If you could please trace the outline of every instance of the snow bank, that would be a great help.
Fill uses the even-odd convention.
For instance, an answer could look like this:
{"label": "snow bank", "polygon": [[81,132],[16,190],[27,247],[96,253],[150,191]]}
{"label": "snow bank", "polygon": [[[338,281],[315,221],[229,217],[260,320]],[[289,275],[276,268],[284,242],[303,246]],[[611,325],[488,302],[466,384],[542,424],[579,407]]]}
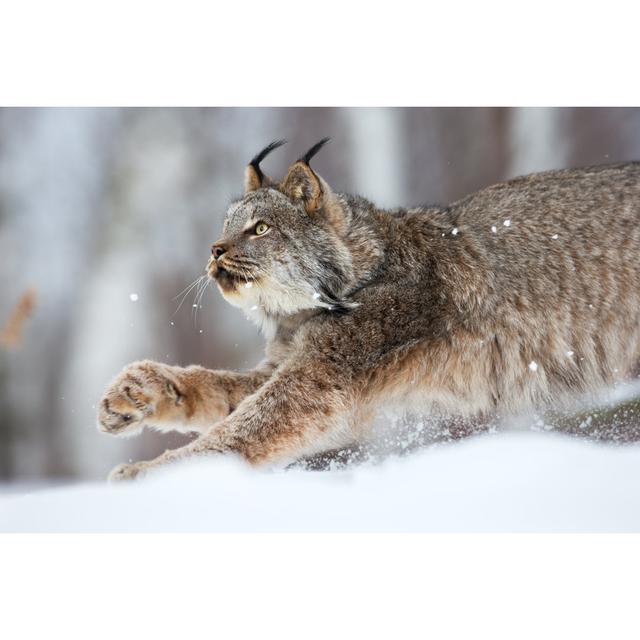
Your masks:
{"label": "snow bank", "polygon": [[110,486],[105,484],[81,485],[38,491],[22,495],[0,494],[0,531],[92,532],[253,531],[640,531],[640,446],[614,447],[548,433],[504,433],[480,436],[467,441],[435,446],[406,458],[390,459],[380,466],[362,466],[344,471],[318,472],[295,470],[273,472],[249,469],[240,461],[228,458],[205,459],[170,467],[133,484]]}

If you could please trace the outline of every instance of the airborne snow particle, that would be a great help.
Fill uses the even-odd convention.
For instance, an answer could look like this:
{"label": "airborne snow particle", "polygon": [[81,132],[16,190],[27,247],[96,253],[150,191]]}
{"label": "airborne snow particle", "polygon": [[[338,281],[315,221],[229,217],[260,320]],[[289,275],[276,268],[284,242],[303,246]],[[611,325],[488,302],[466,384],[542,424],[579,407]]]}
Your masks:
{"label": "airborne snow particle", "polygon": [[566,352],[566,354],[568,357],[572,357],[574,354],[575,353],[571,350],[570,350]]}
{"label": "airborne snow particle", "polygon": [[139,297],[137,293],[130,293],[129,296],[130,301],[134,302],[138,301]]}
{"label": "airborne snow particle", "polygon": [[197,308],[199,306],[197,304],[193,304],[192,306],[193,308]]}
{"label": "airborne snow particle", "polygon": [[558,234],[555,234],[550,237],[553,239],[558,239],[559,235],[558,237]]}
{"label": "airborne snow particle", "polygon": [[503,224],[505,227],[509,227],[511,225],[511,221],[510,219],[506,219],[503,223]]}
{"label": "airborne snow particle", "polygon": [[459,231],[457,227],[454,227],[451,232],[452,235],[457,235]]}
{"label": "airborne snow particle", "polygon": [[594,417],[590,415],[585,420],[580,423],[579,428],[584,429],[589,428],[591,425],[593,418]]}
{"label": "airborne snow particle", "polygon": [[317,292],[314,292],[312,297],[313,297],[314,301],[315,300],[319,299],[321,294]]}
{"label": "airborne snow particle", "polygon": [[249,281],[245,283],[244,287],[247,289],[252,288],[253,284],[253,283]]}
{"label": "airborne snow particle", "polygon": [[493,233],[497,233],[497,227],[494,225],[492,225],[491,228],[491,232]]}
{"label": "airborne snow particle", "polygon": [[538,367],[538,365],[535,361],[531,361],[528,366],[529,370],[533,372],[537,371]]}
{"label": "airborne snow particle", "polygon": [[203,332],[202,328],[201,330],[200,328],[199,333],[202,334]]}
{"label": "airborne snow particle", "polygon": [[255,305],[251,307],[250,310],[253,311],[257,310],[258,309],[257,305]]}

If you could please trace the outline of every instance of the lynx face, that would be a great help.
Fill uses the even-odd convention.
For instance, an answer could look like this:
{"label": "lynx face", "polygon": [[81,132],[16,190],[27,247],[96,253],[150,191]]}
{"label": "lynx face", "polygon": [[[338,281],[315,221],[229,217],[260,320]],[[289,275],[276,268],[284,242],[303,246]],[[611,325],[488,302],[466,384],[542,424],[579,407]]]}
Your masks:
{"label": "lynx face", "polygon": [[[264,316],[285,316],[307,309],[319,308],[336,309],[345,304],[342,295],[352,273],[351,257],[340,237],[337,215],[337,200],[320,178],[314,174],[308,166],[296,163],[282,184],[275,185],[265,177],[241,199],[231,204],[226,214],[222,235],[212,248],[212,256],[207,266],[208,275],[214,279],[225,299],[258,321]],[[306,196],[314,187],[321,195],[313,209],[309,208]]]}

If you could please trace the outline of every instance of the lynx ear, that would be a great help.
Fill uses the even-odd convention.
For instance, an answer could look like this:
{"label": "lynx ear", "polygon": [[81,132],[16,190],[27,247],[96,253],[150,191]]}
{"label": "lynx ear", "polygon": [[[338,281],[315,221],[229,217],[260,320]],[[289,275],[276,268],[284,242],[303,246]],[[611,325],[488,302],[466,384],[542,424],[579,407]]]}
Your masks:
{"label": "lynx ear", "polygon": [[273,182],[268,176],[264,175],[259,165],[262,160],[270,153],[277,148],[285,144],[285,139],[272,142],[255,156],[250,162],[245,171],[245,180],[244,184],[246,193],[256,190],[262,187],[270,186]]}
{"label": "lynx ear", "polygon": [[302,202],[308,214],[313,213],[322,207],[325,194],[323,187],[323,182],[309,166],[309,162],[314,155],[329,141],[329,138],[324,138],[314,146],[302,157],[291,166],[286,177],[281,186],[281,190],[293,201]]}

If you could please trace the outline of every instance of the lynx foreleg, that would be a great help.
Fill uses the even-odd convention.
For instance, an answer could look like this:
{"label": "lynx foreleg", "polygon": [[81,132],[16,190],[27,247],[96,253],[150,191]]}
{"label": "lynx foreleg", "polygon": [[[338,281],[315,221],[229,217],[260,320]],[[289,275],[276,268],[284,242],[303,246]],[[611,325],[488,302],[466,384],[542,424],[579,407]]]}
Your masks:
{"label": "lynx foreleg", "polygon": [[215,439],[227,450],[237,452],[251,464],[285,464],[304,456],[348,444],[354,436],[354,419],[356,412],[353,390],[348,390],[348,381],[342,379],[341,374],[324,365],[320,360],[307,365],[284,370],[263,386],[257,394],[241,404],[237,410],[215,428]]}
{"label": "lynx foreleg", "polygon": [[320,362],[310,362],[305,365],[283,369],[276,374],[255,393],[244,400],[234,412],[197,440],[182,448],[166,452],[154,460],[117,467],[111,475],[112,480],[130,478],[155,467],[194,455],[229,451],[237,453],[252,464],[286,463],[307,455],[344,445],[350,441],[354,408],[353,398],[346,390],[348,381],[341,379],[340,373]]}
{"label": "lynx foreleg", "polygon": [[110,385],[99,405],[98,420],[100,430],[113,435],[130,434],[140,430],[146,424],[163,431],[178,430],[182,431],[205,432],[215,423],[229,414],[247,396],[254,392],[271,376],[271,369],[267,366],[245,373],[210,370],[197,366],[183,368],[150,361],[142,361],[126,366]]}

